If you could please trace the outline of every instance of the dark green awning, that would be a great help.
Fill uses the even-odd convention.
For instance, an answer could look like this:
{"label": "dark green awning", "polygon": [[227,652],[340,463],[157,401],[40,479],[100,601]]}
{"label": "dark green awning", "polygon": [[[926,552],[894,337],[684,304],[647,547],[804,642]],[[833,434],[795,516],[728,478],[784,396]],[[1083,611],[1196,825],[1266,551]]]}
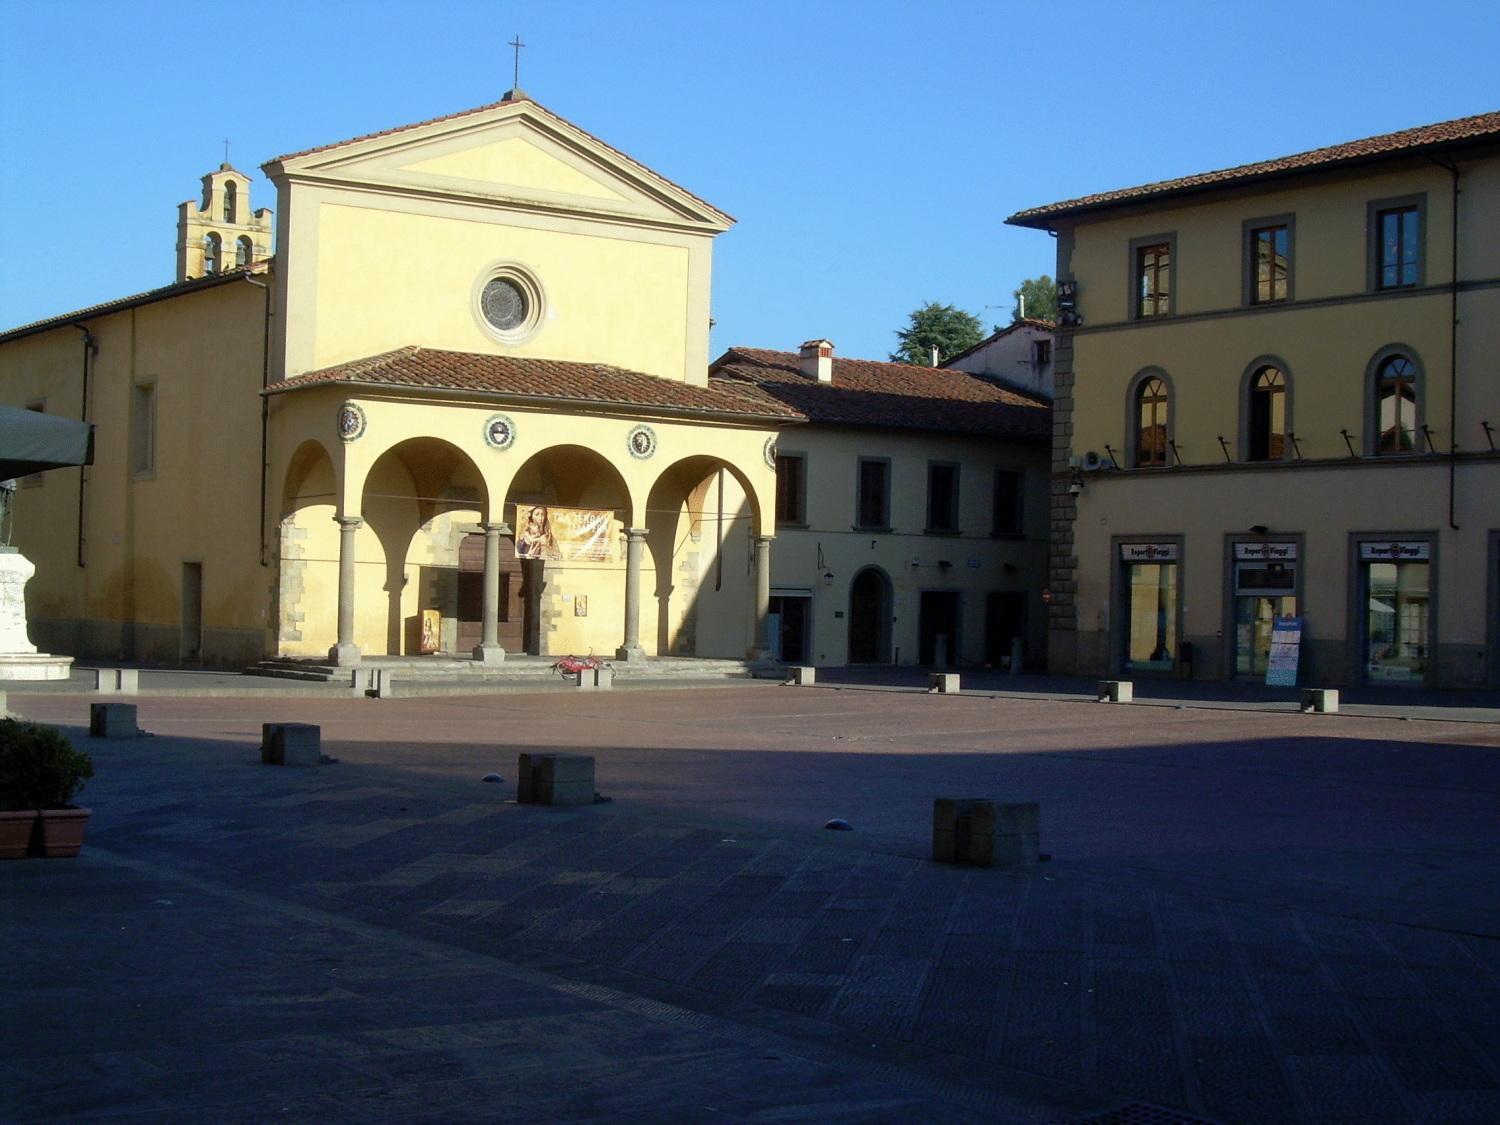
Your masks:
{"label": "dark green awning", "polygon": [[93,463],[93,424],[24,409],[0,407],[0,479],[9,479],[47,470]]}

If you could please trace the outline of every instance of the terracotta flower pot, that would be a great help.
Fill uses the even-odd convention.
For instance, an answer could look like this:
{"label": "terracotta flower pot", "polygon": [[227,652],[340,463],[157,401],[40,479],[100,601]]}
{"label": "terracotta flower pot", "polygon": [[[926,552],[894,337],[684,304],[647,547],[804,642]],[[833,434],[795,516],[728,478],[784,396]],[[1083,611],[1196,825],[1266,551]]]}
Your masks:
{"label": "terracotta flower pot", "polygon": [[18,810],[16,811],[0,811],[0,860],[25,858],[38,816],[37,810]]}
{"label": "terracotta flower pot", "polygon": [[72,807],[63,809],[41,809],[40,840],[41,854],[48,858],[64,858],[77,856],[83,843],[85,826],[91,814],[90,808]]}

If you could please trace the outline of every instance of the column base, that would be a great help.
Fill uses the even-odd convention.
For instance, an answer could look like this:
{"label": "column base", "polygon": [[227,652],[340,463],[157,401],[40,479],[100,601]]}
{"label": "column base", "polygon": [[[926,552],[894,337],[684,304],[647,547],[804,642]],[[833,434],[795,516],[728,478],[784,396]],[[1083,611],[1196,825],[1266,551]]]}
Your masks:
{"label": "column base", "polygon": [[615,653],[615,660],[629,662],[646,660],[647,656],[642,647],[635,645],[633,646],[623,646],[618,648]]}
{"label": "column base", "polygon": [[495,665],[503,663],[506,658],[506,650],[498,644],[491,645],[481,644],[473,650],[472,655],[475,662],[487,665]]}
{"label": "column base", "polygon": [[328,658],[331,663],[340,667],[354,667],[362,664],[362,654],[358,646],[352,644],[339,644],[330,648]]}

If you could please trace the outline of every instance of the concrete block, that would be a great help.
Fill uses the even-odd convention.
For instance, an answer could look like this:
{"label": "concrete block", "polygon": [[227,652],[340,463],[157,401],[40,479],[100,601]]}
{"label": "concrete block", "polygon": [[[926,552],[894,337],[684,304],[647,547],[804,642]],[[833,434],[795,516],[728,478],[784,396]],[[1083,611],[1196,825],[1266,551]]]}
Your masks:
{"label": "concrete block", "polygon": [[137,723],[137,708],[134,704],[112,703],[95,703],[90,705],[90,735],[94,737],[109,738],[134,738],[140,733]]}
{"label": "concrete block", "polygon": [[351,671],[351,694],[357,697],[364,697],[373,688],[371,670],[363,668],[356,668]]}
{"label": "concrete block", "polygon": [[791,683],[797,686],[813,686],[816,682],[816,668],[811,666],[795,666],[790,669],[791,675]]}
{"label": "concrete block", "polygon": [[1337,689],[1315,688],[1304,688],[1301,692],[1300,710],[1304,713],[1312,712],[1317,713],[1337,713],[1339,708],[1339,693]]}
{"label": "concrete block", "polygon": [[592,756],[527,752],[519,754],[518,769],[518,802],[548,805],[576,805],[593,804],[595,796],[595,761]]}
{"label": "concrete block", "polygon": [[94,671],[94,690],[96,694],[114,694],[117,690],[117,670],[109,668],[99,668]]}
{"label": "concrete block", "polygon": [[1010,866],[1038,862],[1040,857],[1039,808],[1037,803],[1004,803],[986,799],[961,799],[939,798],[934,801],[933,828],[933,861],[976,867]]}
{"label": "concrete block", "polygon": [[386,669],[374,669],[370,671],[371,683],[371,692],[375,698],[392,698],[396,694],[394,686],[392,670]]}
{"label": "concrete block", "polygon": [[594,669],[583,669],[574,673],[574,687],[583,690],[592,690],[596,688],[597,683]]}
{"label": "concrete block", "polygon": [[116,669],[117,690],[121,693],[134,695],[139,693],[139,671],[135,669]]}
{"label": "concrete block", "polygon": [[610,667],[602,667],[595,670],[596,688],[600,690],[609,690],[613,688],[614,670]]}
{"label": "concrete block", "polygon": [[261,763],[297,767],[315,767],[319,765],[321,756],[321,733],[318,725],[300,723],[264,723],[261,750]]}
{"label": "concrete block", "polygon": [[1100,680],[1098,684],[1097,698],[1099,702],[1128,703],[1133,701],[1133,681],[1123,680]]}
{"label": "concrete block", "polygon": [[960,692],[960,675],[956,673],[931,673],[929,679],[929,690],[942,694],[951,694]]}

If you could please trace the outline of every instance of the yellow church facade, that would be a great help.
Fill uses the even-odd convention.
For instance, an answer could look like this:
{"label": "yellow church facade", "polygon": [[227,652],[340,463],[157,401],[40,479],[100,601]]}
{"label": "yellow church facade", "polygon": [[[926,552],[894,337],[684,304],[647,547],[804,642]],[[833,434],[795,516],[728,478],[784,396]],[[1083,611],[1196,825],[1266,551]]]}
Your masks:
{"label": "yellow church facade", "polygon": [[[17,493],[17,543],[39,568],[27,593],[34,637],[45,647],[89,657],[242,665],[273,656],[353,665],[367,656],[442,652],[496,663],[509,652],[746,657],[762,650],[774,522],[776,436],[798,413],[707,382],[712,241],[733,219],[515,91],[494,105],[273,160],[264,167],[277,192],[275,253],[267,259],[253,235],[197,230],[206,220],[253,222],[246,178],[226,167],[206,179],[204,206],[183,205],[177,284],[0,334],[0,383],[7,401],[96,423],[96,463],[28,481]],[[602,527],[587,553],[558,549],[530,559],[517,507],[532,523]],[[248,242],[237,259],[225,256],[225,237]]]}

